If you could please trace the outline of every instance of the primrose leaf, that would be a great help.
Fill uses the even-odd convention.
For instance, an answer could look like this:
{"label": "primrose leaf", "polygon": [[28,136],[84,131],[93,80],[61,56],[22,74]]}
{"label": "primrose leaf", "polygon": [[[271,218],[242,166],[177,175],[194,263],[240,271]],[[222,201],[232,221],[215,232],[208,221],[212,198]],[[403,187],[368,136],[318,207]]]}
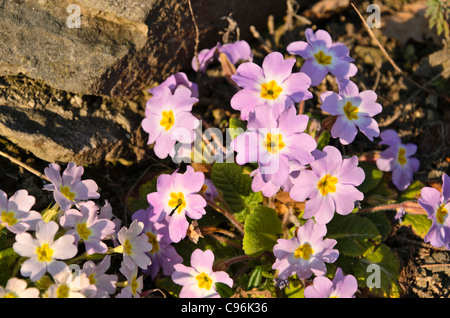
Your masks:
{"label": "primrose leaf", "polygon": [[378,169],[377,169],[376,165],[370,163],[364,162],[360,162],[359,165],[364,171],[365,175],[365,178],[362,184],[357,187],[361,192],[366,193],[367,193],[376,187],[381,181],[383,177],[383,172]]}
{"label": "primrose leaf", "polygon": [[428,219],[429,218],[425,215],[413,214],[406,213],[403,218],[403,220],[400,224],[400,226],[410,226],[414,233],[422,238],[426,237],[425,236],[428,232],[432,224],[432,220]]}
{"label": "primrose leaf", "polygon": [[282,232],[281,222],[275,210],[271,208],[261,205],[255,207],[248,216],[245,223],[243,243],[243,247],[245,254],[255,256],[260,254],[265,251],[272,251],[273,247],[276,243],[279,236]]}

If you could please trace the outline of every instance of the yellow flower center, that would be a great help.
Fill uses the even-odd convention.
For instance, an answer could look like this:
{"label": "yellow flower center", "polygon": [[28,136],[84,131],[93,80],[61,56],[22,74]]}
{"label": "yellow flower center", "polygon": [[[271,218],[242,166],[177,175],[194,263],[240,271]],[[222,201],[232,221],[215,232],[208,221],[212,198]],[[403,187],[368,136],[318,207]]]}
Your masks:
{"label": "yellow flower center", "polygon": [[319,51],[318,53],[314,54],[314,56],[319,64],[324,65],[330,65],[332,60],[332,57],[330,55],[326,55],[323,51]]}
{"label": "yellow flower center", "polygon": [[88,277],[90,284],[95,285],[96,281],[95,277],[95,273],[91,273]]}
{"label": "yellow flower center", "polygon": [[325,196],[329,193],[332,193],[336,191],[336,184],[338,181],[339,180],[335,177],[331,176],[328,174],[327,174],[318,182],[317,186],[320,192],[323,196]]}
{"label": "yellow flower center", "polygon": [[358,107],[351,105],[353,104],[349,101],[347,101],[343,108],[344,113],[349,120],[354,120],[358,119]]}
{"label": "yellow flower center", "polygon": [[271,82],[261,84],[261,96],[262,98],[267,99],[276,100],[277,98],[283,90],[274,80],[270,81]]}
{"label": "yellow flower center", "polygon": [[198,287],[201,288],[208,290],[211,288],[213,281],[208,275],[203,272],[195,277],[198,283]]}
{"label": "yellow flower center", "polygon": [[133,294],[134,296],[137,292],[137,290],[139,286],[139,284],[137,280],[137,278],[135,275],[133,278],[130,286]]}
{"label": "yellow flower center", "polygon": [[166,131],[170,130],[174,124],[174,115],[172,110],[168,110],[170,111],[163,111],[162,114],[162,118],[160,122],[160,125],[164,127]]}
{"label": "yellow flower center", "polygon": [[127,238],[123,244],[123,247],[124,253],[130,255],[132,254],[132,250],[133,246],[132,245],[128,239]]}
{"label": "yellow flower center", "polygon": [[77,224],[77,232],[80,237],[82,240],[86,241],[88,240],[91,233],[91,230],[87,228],[87,227],[86,223],[81,223]]}
{"label": "yellow flower center", "polygon": [[74,192],[72,192],[69,186],[61,186],[60,189],[61,193],[68,199],[71,201],[73,201],[75,199],[76,195]]}
{"label": "yellow flower center", "polygon": [[280,134],[276,134],[272,135],[271,133],[267,133],[266,138],[264,144],[264,146],[267,150],[268,151],[272,153],[276,153],[285,147],[285,144],[282,139],[282,135]]}
{"label": "yellow flower center", "polygon": [[56,291],[56,297],[59,298],[68,298],[70,290],[70,288],[66,285],[65,284],[58,286],[58,287]]}
{"label": "yellow flower center", "polygon": [[400,148],[398,152],[398,162],[403,166],[405,163],[406,165],[407,160],[405,156],[406,150],[404,148]]}
{"label": "yellow flower center", "polygon": [[5,298],[18,298],[18,297],[15,293],[11,292],[10,292],[6,294],[2,297]]}
{"label": "yellow flower center", "polygon": [[314,252],[310,244],[306,243],[304,243],[295,250],[294,255],[295,258],[303,258],[304,260],[308,260]]}
{"label": "yellow flower center", "polygon": [[1,214],[1,221],[6,224],[10,226],[12,226],[16,224],[18,220],[15,217],[15,216],[14,212],[10,212],[2,211]]}
{"label": "yellow flower center", "polygon": [[170,195],[170,199],[168,203],[169,207],[173,208],[175,209],[176,207],[178,213],[181,213],[184,209],[186,206],[185,197],[184,199],[184,194],[181,192],[176,193],[172,192]]}
{"label": "yellow flower center", "polygon": [[159,245],[156,237],[153,233],[149,232],[146,232],[146,234],[148,238],[148,241],[151,245],[152,243],[152,248],[150,252],[151,254],[155,253],[159,251]]}
{"label": "yellow flower center", "polygon": [[445,208],[445,204],[442,204],[438,209],[436,212],[436,219],[438,223],[443,224],[445,220],[445,218],[448,213],[447,209]]}
{"label": "yellow flower center", "polygon": [[53,251],[46,242],[39,247],[36,248],[37,259],[41,262],[47,262],[51,261],[53,253]]}

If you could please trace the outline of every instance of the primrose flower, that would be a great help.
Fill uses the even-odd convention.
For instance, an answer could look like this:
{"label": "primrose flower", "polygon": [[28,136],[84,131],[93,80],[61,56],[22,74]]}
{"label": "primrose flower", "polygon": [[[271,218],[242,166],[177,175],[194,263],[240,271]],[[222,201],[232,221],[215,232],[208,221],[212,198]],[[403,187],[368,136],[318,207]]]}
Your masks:
{"label": "primrose flower", "polygon": [[[198,85],[197,84],[190,81],[189,80],[187,76],[184,72],[178,72],[176,73],[171,75],[164,81],[160,84],[157,86],[165,86],[169,88],[173,94],[175,90],[178,86],[184,86],[188,88],[191,92],[191,96],[197,98],[199,97]],[[146,90],[150,93],[154,95],[157,94],[157,90],[153,88]]]}
{"label": "primrose flower", "polygon": [[203,251],[197,248],[191,255],[190,263],[191,267],[188,267],[182,264],[175,264],[175,271],[171,276],[173,281],[177,284],[183,286],[179,295],[180,298],[220,298],[220,296],[216,289],[215,284],[219,282],[227,285],[231,288],[233,284],[233,281],[225,271],[213,271],[214,255],[211,250]]}
{"label": "primrose flower", "polygon": [[201,189],[201,191],[205,197],[206,198],[211,201],[214,201],[219,195],[219,193],[217,189],[213,183],[210,179],[205,178],[204,183]]}
{"label": "primrose flower", "polygon": [[138,221],[139,220],[134,220],[130,225],[128,229],[125,226],[121,228],[117,235],[118,239],[121,244],[113,249],[113,252],[123,253],[123,263],[132,271],[136,266],[140,268],[145,269],[151,264],[151,260],[146,254],[154,247],[150,244],[146,235],[141,235],[144,226],[143,223]]}
{"label": "primrose flower", "polygon": [[253,54],[249,45],[246,41],[242,40],[231,43],[225,44],[222,45],[219,41],[212,49],[205,49],[201,50],[198,54],[198,64],[197,62],[197,58],[194,56],[191,63],[192,68],[196,71],[201,71],[199,72],[205,73],[207,68],[209,64],[218,59],[220,54],[225,54],[228,59],[232,64],[237,64],[240,60],[249,61],[253,61]]}
{"label": "primrose flower", "polygon": [[204,174],[201,172],[195,172],[191,166],[187,166],[186,172],[182,174],[175,171],[172,175],[164,174],[160,175],[157,180],[157,192],[148,194],[147,198],[150,205],[154,207],[154,212],[158,222],[167,217],[169,225],[169,237],[175,244],[184,238],[189,227],[189,223],[185,216],[195,220],[200,219],[205,213],[206,201],[199,193],[203,187],[204,181]]}
{"label": "primrose flower", "polygon": [[344,78],[347,79],[353,76],[357,73],[357,67],[352,63],[354,59],[350,57],[348,48],[342,43],[332,43],[332,39],[329,33],[324,30],[318,30],[314,33],[313,29],[309,28],[305,30],[306,41],[298,41],[290,43],[287,47],[287,51],[291,54],[301,56],[305,61],[301,68],[301,72],[307,74],[311,79],[311,85],[316,86],[321,83],[327,74],[330,73],[340,79]]}
{"label": "primrose flower", "polygon": [[34,287],[27,288],[27,283],[25,280],[14,277],[8,280],[5,287],[0,286],[0,298],[39,298],[40,293],[38,289]]}
{"label": "primrose flower", "polygon": [[237,68],[236,73],[231,78],[235,81],[237,85],[243,88],[234,95],[230,102],[233,109],[240,111],[240,116],[242,120],[248,120],[250,113],[252,113],[257,105],[267,105],[275,118],[287,109],[295,105],[295,103],[312,98],[312,93],[307,90],[311,84],[310,78],[302,72],[292,73],[292,69],[295,63],[295,59],[285,59],[281,53],[277,52],[272,52],[266,56],[262,64],[262,68],[256,64],[251,62],[247,62],[242,64]]}
{"label": "primrose flower", "polygon": [[21,256],[29,258],[22,264],[20,270],[21,274],[26,277],[30,277],[33,282],[38,280],[48,271],[52,276],[65,269],[66,265],[62,260],[70,259],[75,256],[78,250],[76,245],[74,245],[74,236],[66,234],[55,240],[55,235],[59,228],[58,224],[53,221],[46,222],[40,220],[36,225],[35,239],[27,232],[15,235],[16,242],[13,245],[14,251]]}
{"label": "primrose flower", "polygon": [[100,219],[104,219],[111,220],[115,225],[114,229],[114,233],[116,233],[119,231],[121,224],[122,226],[122,221],[118,218],[113,215],[112,211],[112,207],[108,200],[105,200],[105,203],[100,209],[98,216]]}
{"label": "primrose flower", "polygon": [[138,277],[138,268],[131,269],[123,264],[122,265],[119,270],[125,277],[126,281],[122,283],[118,283],[119,286],[123,285],[121,292],[115,298],[139,298],[143,288],[143,277],[142,275]]}
{"label": "primrose flower", "polygon": [[432,220],[432,224],[424,239],[425,242],[427,242],[436,247],[444,247],[450,250],[450,219],[447,214],[450,210],[450,178],[446,173],[442,177],[443,182],[442,189],[442,195],[437,189],[430,187],[425,187],[421,189],[421,198],[418,199],[418,203],[424,208],[428,215],[428,218]]}
{"label": "primrose flower", "polygon": [[326,225],[315,223],[313,219],[308,219],[305,224],[298,229],[297,235],[290,239],[278,239],[276,244],[273,249],[276,260],[272,268],[278,270],[278,277],[283,280],[295,274],[301,279],[309,278],[313,274],[318,276],[325,275],[327,270],[325,263],[333,263],[338,258],[339,254],[338,250],[333,249],[337,241],[333,239],[323,239],[327,231]]}
{"label": "primrose flower", "polygon": [[115,224],[111,221],[107,219],[102,219],[98,217],[98,208],[93,201],[88,201],[79,204],[79,209],[68,209],[61,217],[59,222],[62,227],[67,229],[67,234],[72,234],[75,238],[75,244],[77,244],[80,240],[84,242],[87,254],[102,253],[106,253],[108,249],[107,245],[101,240],[114,233]]}
{"label": "primrose flower", "polygon": [[339,94],[329,91],[322,93],[320,97],[322,104],[321,108],[332,115],[337,116],[334,124],[331,130],[331,136],[334,138],[339,138],[342,144],[346,145],[350,143],[355,139],[358,129],[371,141],[380,135],[378,124],[372,117],[378,114],[382,111],[382,106],[376,102],[377,96],[375,92],[371,90],[366,90],[360,93],[356,84],[349,80],[338,80],[339,88]]}
{"label": "primrose flower", "polygon": [[13,233],[18,234],[22,233],[28,230],[34,230],[37,222],[42,219],[41,214],[31,210],[32,207],[35,203],[35,198],[28,194],[27,190],[18,190],[9,200],[6,193],[0,190],[0,229],[5,227]]}
{"label": "primrose flower", "polygon": [[388,148],[380,153],[380,158],[378,158],[376,162],[378,169],[388,172],[392,170],[392,181],[398,190],[403,191],[408,187],[413,179],[413,174],[419,170],[420,164],[419,160],[411,156],[415,154],[417,150],[417,146],[411,143],[405,144],[401,143],[401,140],[397,133],[393,130],[389,129],[382,132],[380,135],[382,141],[378,143],[381,145],[388,145]]}
{"label": "primrose flower", "polygon": [[314,217],[317,223],[326,224],[331,220],[335,211],[342,215],[346,215],[352,212],[356,201],[362,200],[364,196],[356,187],[360,185],[364,180],[365,176],[363,169],[358,166],[358,158],[355,156],[347,159],[343,159],[338,149],[332,146],[325,146],[323,151],[317,150],[314,153],[316,160],[310,164],[311,170],[306,169],[301,171],[300,174],[290,192],[290,197],[294,200],[301,202],[306,200],[305,207],[304,218],[309,218]]}
{"label": "primrose flower", "polygon": [[93,298],[108,298],[117,291],[115,285],[118,279],[117,275],[110,274],[106,274],[106,272],[109,268],[111,263],[111,255],[106,255],[101,262],[97,265],[92,261],[87,261],[83,264],[83,268],[81,269],[80,274],[86,275],[89,280],[90,284],[96,286],[96,292]]}
{"label": "primrose flower", "polygon": [[98,187],[95,181],[91,180],[81,180],[84,170],[83,166],[77,166],[74,162],[69,162],[61,177],[60,170],[60,165],[52,163],[43,171],[52,184],[44,185],[44,189],[51,191],[53,191],[55,201],[60,207],[64,211],[71,208],[75,204],[79,202],[91,199],[96,199],[100,197],[100,195],[97,191]]}
{"label": "primrose flower", "polygon": [[154,279],[161,269],[164,275],[169,276],[173,273],[175,264],[181,263],[183,261],[182,257],[178,254],[175,248],[171,245],[172,241],[169,236],[168,221],[165,219],[159,221],[154,220],[156,216],[152,206],[150,206],[145,210],[141,209],[132,214],[132,220],[137,220],[143,223],[144,227],[142,233],[148,237],[148,242],[152,244],[152,248],[148,253],[151,260],[151,266],[147,269],[150,273],[152,279]]}
{"label": "primrose flower", "polygon": [[175,153],[174,147],[176,142],[184,143],[189,143],[193,142],[195,135],[194,130],[198,127],[200,122],[196,118],[191,112],[193,105],[198,102],[198,98],[192,97],[192,93],[190,89],[182,85],[177,86],[173,93],[169,87],[160,85],[153,89],[154,96],[146,102],[145,117],[142,122],[142,127],[149,135],[148,144],[154,144],[154,153],[161,159],[165,158],[170,154],[172,157]]}
{"label": "primrose flower", "polygon": [[333,281],[324,276],[321,276],[314,278],[313,285],[307,286],[304,291],[305,298],[355,298],[355,294],[358,288],[357,280],[354,276],[350,275],[346,275],[344,276],[341,268],[337,268]]}
{"label": "primrose flower", "polygon": [[46,294],[48,298],[93,298],[97,291],[95,286],[91,284],[89,279],[84,273],[74,276],[72,271],[66,266],[64,270],[52,276],[55,282],[47,290]]}
{"label": "primrose flower", "polygon": [[232,149],[237,151],[236,162],[241,165],[250,162],[258,162],[259,166],[259,171],[264,182],[270,181],[276,186],[282,186],[288,181],[290,170],[290,160],[302,165],[306,165],[314,160],[312,152],[316,147],[316,141],[309,135],[302,132],[306,129],[308,122],[308,116],[304,115],[296,115],[296,109],[293,107],[280,114],[278,118],[273,117],[269,105],[260,105],[255,108],[254,113],[249,121],[247,127],[249,129],[232,140],[231,145]]}

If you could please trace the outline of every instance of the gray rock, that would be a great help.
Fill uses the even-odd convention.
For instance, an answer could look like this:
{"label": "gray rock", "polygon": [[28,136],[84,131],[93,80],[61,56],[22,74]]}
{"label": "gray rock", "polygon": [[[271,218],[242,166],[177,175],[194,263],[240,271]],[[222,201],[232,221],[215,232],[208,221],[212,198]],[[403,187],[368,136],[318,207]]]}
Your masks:
{"label": "gray rock", "polygon": [[[75,93],[119,97],[130,97],[154,82],[159,82],[180,68],[189,67],[194,52],[195,38],[195,31],[187,0],[32,0],[0,0],[0,76],[22,74],[34,79],[38,79],[53,87]],[[200,45],[199,49],[213,46],[220,38],[219,31],[227,27],[227,21],[221,18],[231,13],[239,25],[242,38],[249,38],[249,25],[264,26],[270,13],[277,16],[285,12],[285,1],[237,0],[192,0],[192,5],[199,29]],[[78,13],[67,9],[74,4],[80,8],[80,27],[69,28],[75,23],[74,16]]]}

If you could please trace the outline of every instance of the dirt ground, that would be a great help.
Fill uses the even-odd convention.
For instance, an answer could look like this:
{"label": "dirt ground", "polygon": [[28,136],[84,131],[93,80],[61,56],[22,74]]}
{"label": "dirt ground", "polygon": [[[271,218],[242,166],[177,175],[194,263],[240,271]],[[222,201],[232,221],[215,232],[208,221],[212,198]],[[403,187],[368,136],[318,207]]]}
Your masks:
{"label": "dirt ground", "polygon": [[[348,46],[359,70],[355,80],[361,87],[375,90],[384,108],[378,119],[381,129],[391,128],[399,131],[403,142],[411,142],[418,145],[417,157],[421,163],[420,171],[414,177],[426,184],[431,181],[439,181],[442,173],[449,173],[450,157],[450,103],[437,95],[430,94],[412,85],[396,72],[367,33],[352,7],[346,6],[341,9],[335,8],[326,14],[302,8],[296,13],[307,18],[317,27],[327,30],[335,41],[343,42]],[[443,94],[449,94],[450,81],[440,76],[442,68],[430,66],[429,56],[443,47],[427,27],[396,34],[394,22],[387,23],[389,17],[398,16],[401,11],[417,13],[418,9],[410,6],[416,1],[385,0],[379,3],[386,28],[374,29],[375,34],[388,53],[406,74],[418,82]],[[403,298],[434,298],[450,296],[450,251],[432,247],[404,227],[395,230],[387,242],[398,255],[402,265],[400,281]],[[119,163],[103,162],[86,166],[84,178],[92,178],[99,184],[101,196],[112,204],[115,215],[124,220],[133,212],[127,210],[126,199],[137,191],[137,186],[155,170],[164,169],[170,162],[158,162],[143,140],[137,140],[136,145],[141,151],[140,159],[127,167]],[[214,67],[199,83],[201,95],[200,100],[194,111],[213,126],[223,128],[224,119],[235,114],[228,104],[233,92]],[[43,180],[25,169],[5,158],[0,156],[0,188],[11,195],[18,189],[27,189],[37,200],[34,209],[39,210],[47,207],[52,201],[52,194],[42,190]],[[251,40],[256,62],[267,53],[267,49],[284,50],[286,43],[302,36],[305,25],[303,20],[293,17],[294,27],[287,31],[280,31],[287,20],[275,22],[274,41],[270,41],[270,30],[259,30],[263,42],[256,38]],[[41,172],[48,164],[0,137],[0,150]],[[365,138],[358,138],[346,149],[350,153],[362,153],[373,148]],[[316,98],[321,91],[330,89],[331,81],[315,88],[315,99],[305,102],[305,111],[320,112]],[[358,2],[358,8],[363,14],[370,2]],[[187,70],[188,75],[195,80],[195,74]]]}

